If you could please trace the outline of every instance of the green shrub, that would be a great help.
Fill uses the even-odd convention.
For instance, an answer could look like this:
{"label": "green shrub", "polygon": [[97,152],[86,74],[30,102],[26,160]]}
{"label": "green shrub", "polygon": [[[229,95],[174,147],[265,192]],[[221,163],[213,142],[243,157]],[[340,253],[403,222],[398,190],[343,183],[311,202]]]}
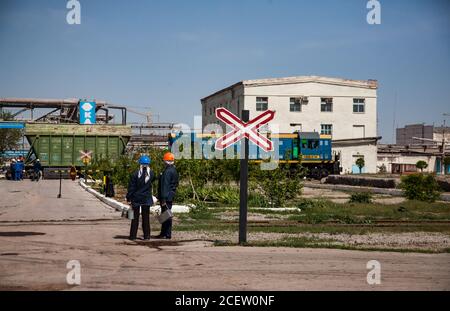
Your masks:
{"label": "green shrub", "polygon": [[372,203],[372,194],[368,192],[359,192],[351,194],[350,198],[349,203]]}
{"label": "green shrub", "polygon": [[254,192],[249,192],[248,201],[248,206],[251,207],[267,207],[269,206],[269,202],[267,200],[264,195]]}
{"label": "green shrub", "polygon": [[434,176],[429,174],[426,175],[422,174],[413,174],[402,177],[400,186],[404,191],[404,196],[410,200],[417,200],[421,201],[434,202],[439,198],[440,194],[440,188]]}
{"label": "green shrub", "polygon": [[328,207],[329,203],[328,201],[319,199],[319,200],[306,199],[302,199],[301,201],[297,203],[297,208],[301,209],[302,210],[317,208],[323,208]]}
{"label": "green shrub", "polygon": [[251,189],[253,189],[264,196],[266,201],[269,202],[272,207],[282,207],[288,199],[294,199],[297,195],[301,194],[302,188],[303,187],[302,180],[305,175],[305,169],[300,166],[295,167],[288,164],[281,164],[281,162],[275,170],[262,170],[258,164],[250,165],[249,170],[249,185]]}
{"label": "green shrub", "polygon": [[190,209],[189,213],[189,217],[193,219],[200,220],[205,220],[214,218],[214,216],[213,214],[204,203],[200,202],[197,202],[193,204],[195,204],[195,207]]}

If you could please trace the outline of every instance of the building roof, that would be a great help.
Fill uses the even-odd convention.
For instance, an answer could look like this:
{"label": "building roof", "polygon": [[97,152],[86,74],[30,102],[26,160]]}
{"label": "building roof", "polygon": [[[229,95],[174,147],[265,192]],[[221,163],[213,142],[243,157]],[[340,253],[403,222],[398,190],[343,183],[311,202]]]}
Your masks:
{"label": "building roof", "polygon": [[294,76],[296,77],[273,78],[261,79],[249,80],[245,80],[241,81],[221,90],[214,93],[208,96],[203,98],[202,101],[240,85],[247,87],[267,86],[276,85],[292,84],[305,83],[312,83],[310,82],[345,86],[374,89],[378,89],[378,84],[377,80],[354,80],[341,78],[337,78],[316,76]]}

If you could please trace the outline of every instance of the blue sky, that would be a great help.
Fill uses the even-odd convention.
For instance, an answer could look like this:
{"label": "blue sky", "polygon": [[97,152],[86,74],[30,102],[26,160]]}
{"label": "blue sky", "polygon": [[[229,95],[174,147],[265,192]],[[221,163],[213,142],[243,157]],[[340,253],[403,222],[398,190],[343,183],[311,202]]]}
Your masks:
{"label": "blue sky", "polygon": [[201,114],[200,98],[236,82],[246,79],[303,75],[318,75],[356,79],[377,79],[380,85],[378,93],[378,128],[384,142],[392,142],[394,122],[399,126],[410,123],[442,124],[444,111],[450,114],[450,0],[381,0],[382,25],[368,25],[366,21],[366,0],[326,0],[310,1],[288,0],[163,0],[135,0],[125,1],[103,0],[81,0],[81,25],[67,25],[66,20],[66,0],[0,0],[0,97],[25,97],[102,99],[112,103],[140,107],[148,107],[163,120],[193,124],[193,116]]}

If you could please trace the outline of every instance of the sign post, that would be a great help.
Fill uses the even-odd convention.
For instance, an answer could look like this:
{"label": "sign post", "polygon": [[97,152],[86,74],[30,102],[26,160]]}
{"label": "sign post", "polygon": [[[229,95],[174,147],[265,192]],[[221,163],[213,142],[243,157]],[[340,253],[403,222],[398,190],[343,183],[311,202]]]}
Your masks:
{"label": "sign post", "polygon": [[[243,156],[240,161],[240,202],[239,225],[239,244],[243,244],[247,242],[247,230],[248,200],[248,169],[249,147],[249,139],[245,136],[243,149]],[[249,110],[242,110],[242,122],[249,122]]]}
{"label": "sign post", "polygon": [[80,150],[80,159],[83,163],[85,165],[84,172],[84,182],[87,182],[87,166],[90,162],[92,157],[92,151],[86,150]]}
{"label": "sign post", "polygon": [[57,198],[61,198],[62,182],[62,169],[60,169],[59,172],[60,176],[59,177],[59,193],[57,197]]}
{"label": "sign post", "polygon": [[218,139],[215,144],[215,150],[223,150],[243,139],[244,139],[244,146],[242,149],[240,164],[240,204],[239,227],[239,244],[245,244],[247,240],[248,188],[248,171],[249,149],[249,140],[265,151],[268,152],[273,150],[273,146],[272,141],[258,132],[261,126],[266,124],[274,118],[275,112],[267,110],[250,121],[249,110],[242,110],[242,120],[225,108],[221,107],[216,109],[216,117],[234,129]]}

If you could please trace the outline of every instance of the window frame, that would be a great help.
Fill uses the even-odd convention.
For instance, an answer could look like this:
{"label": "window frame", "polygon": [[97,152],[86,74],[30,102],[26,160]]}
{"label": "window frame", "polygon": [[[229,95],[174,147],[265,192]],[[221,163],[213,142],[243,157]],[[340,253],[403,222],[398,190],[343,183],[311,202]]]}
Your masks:
{"label": "window frame", "polygon": [[[268,109],[269,98],[267,97],[256,97],[256,111],[267,111]],[[261,104],[262,106],[262,107],[260,106]],[[265,106],[265,110],[264,108]]]}
{"label": "window frame", "polygon": [[[365,105],[366,103],[364,98],[354,98],[353,101],[353,113],[356,114],[362,114],[366,113]],[[359,107],[363,107],[363,111],[359,111]],[[355,111],[355,107],[358,107],[357,111]],[[358,102],[358,101],[362,101],[363,102]]]}
{"label": "window frame", "polygon": [[[321,98],[321,102],[320,111],[323,112],[333,112],[333,98]],[[323,107],[328,107],[326,106],[330,105],[331,109],[329,110],[323,110]]]}
{"label": "window frame", "polygon": [[[290,97],[289,106],[289,112],[302,112],[302,106],[301,99],[296,97]],[[299,108],[299,109],[297,110],[293,109],[295,110],[291,109],[296,106],[297,104]],[[299,103],[296,103],[297,100],[299,100]]]}
{"label": "window frame", "polygon": [[[333,135],[333,124],[321,124],[321,135]],[[323,128],[327,126],[328,126],[330,127],[326,129]]]}

